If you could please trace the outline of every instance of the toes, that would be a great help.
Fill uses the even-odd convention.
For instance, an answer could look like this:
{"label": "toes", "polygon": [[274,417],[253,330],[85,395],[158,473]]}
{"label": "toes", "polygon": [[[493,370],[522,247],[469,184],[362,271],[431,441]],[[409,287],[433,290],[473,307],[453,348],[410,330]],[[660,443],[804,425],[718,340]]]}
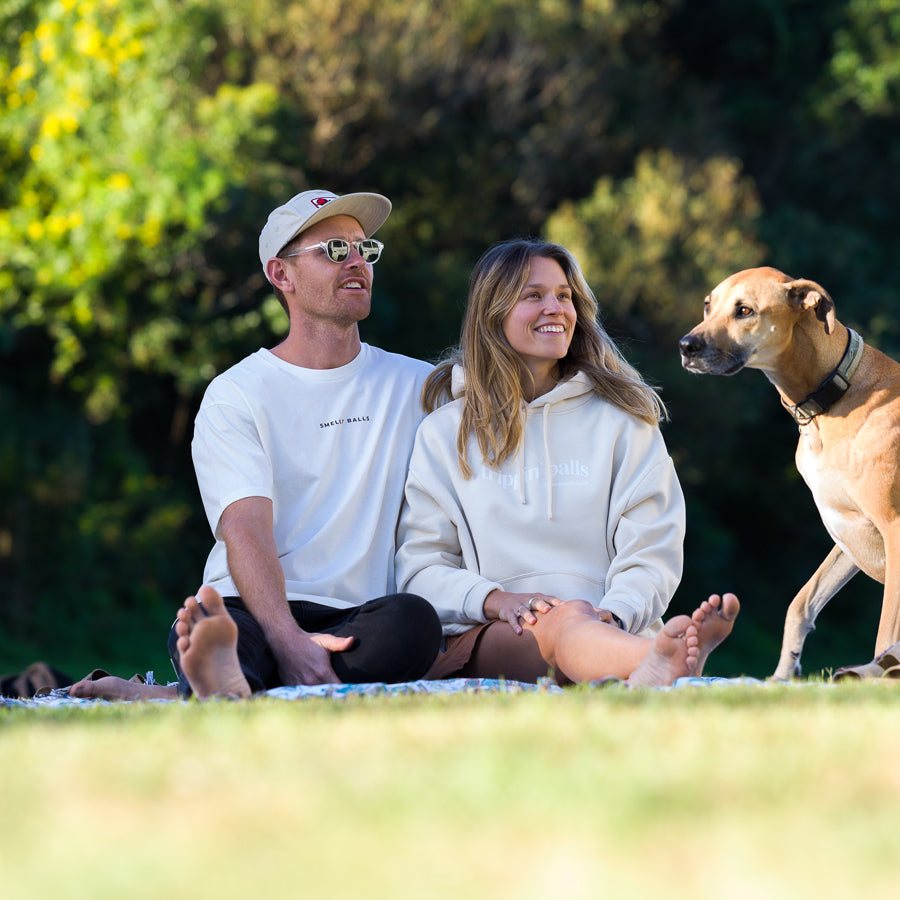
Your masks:
{"label": "toes", "polygon": [[215,589],[208,585],[203,585],[197,593],[196,600],[201,606],[201,611],[207,615],[215,615],[225,610],[224,603],[221,596]]}
{"label": "toes", "polygon": [[708,618],[714,615],[731,622],[738,614],[740,605],[737,597],[732,593],[727,593],[723,595],[713,594],[706,600],[702,601],[691,617],[695,624],[699,627]]}
{"label": "toes", "polygon": [[209,611],[202,607],[196,596],[189,596],[184,602],[183,606],[178,612],[178,617],[190,630],[197,622],[210,615]]}
{"label": "toes", "polygon": [[675,638],[681,638],[687,631],[692,623],[691,618],[685,615],[678,615],[668,620],[664,625],[663,631],[669,636]]}
{"label": "toes", "polygon": [[732,593],[726,593],[723,598],[722,609],[721,614],[726,618],[730,620],[734,620],[738,614],[740,609],[740,603],[738,597]]}
{"label": "toes", "polygon": [[174,627],[177,635],[181,636],[189,633],[192,626],[192,623],[189,611],[183,607],[178,610]]}

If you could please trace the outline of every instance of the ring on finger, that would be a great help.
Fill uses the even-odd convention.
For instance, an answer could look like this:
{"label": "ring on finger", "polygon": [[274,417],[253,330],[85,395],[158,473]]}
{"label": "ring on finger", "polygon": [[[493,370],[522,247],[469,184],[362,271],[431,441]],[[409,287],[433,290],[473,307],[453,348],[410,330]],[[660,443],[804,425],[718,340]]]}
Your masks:
{"label": "ring on finger", "polygon": [[540,599],[537,597],[531,597],[527,604],[528,609],[533,612],[534,610],[534,604]]}
{"label": "ring on finger", "polygon": [[517,616],[524,618],[527,611],[526,607],[520,605],[515,611]]}

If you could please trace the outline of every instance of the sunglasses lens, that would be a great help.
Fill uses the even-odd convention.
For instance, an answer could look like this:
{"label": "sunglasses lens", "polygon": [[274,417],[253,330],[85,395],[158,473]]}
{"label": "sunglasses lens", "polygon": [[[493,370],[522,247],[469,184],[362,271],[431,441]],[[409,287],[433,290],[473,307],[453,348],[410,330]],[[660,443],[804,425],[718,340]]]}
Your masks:
{"label": "sunglasses lens", "polygon": [[[350,255],[351,242],[341,239],[330,239],[322,245],[329,259],[335,263],[343,263]],[[366,239],[356,242],[352,242],[352,246],[355,247],[365,262],[370,264],[376,262],[380,257],[383,246],[379,241],[372,239]]]}
{"label": "sunglasses lens", "polygon": [[350,246],[347,241],[340,239],[331,239],[326,242],[326,253],[333,262],[340,263],[346,260],[350,251]]}
{"label": "sunglasses lens", "polygon": [[375,263],[379,258],[381,253],[382,245],[377,240],[368,239],[359,242],[358,247],[360,254],[367,263]]}

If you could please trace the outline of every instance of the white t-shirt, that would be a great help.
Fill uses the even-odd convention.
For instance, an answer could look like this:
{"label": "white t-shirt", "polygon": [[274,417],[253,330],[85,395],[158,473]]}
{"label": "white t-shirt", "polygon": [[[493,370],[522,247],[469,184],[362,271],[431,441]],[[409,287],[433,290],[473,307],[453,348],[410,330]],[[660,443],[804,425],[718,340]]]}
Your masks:
{"label": "white t-shirt", "polygon": [[273,501],[275,544],[285,575],[288,600],[308,600],[339,608],[351,607],[396,591],[394,569],[396,530],[411,449],[422,414],[419,397],[431,365],[363,344],[359,355],[345,367],[322,370],[305,369],[286,362],[263,348],[214,379],[207,389],[195,422],[192,455],[204,508],[216,540],[206,565],[203,579],[225,596],[238,593],[230,574],[219,519],[227,506],[244,497],[261,496]]}

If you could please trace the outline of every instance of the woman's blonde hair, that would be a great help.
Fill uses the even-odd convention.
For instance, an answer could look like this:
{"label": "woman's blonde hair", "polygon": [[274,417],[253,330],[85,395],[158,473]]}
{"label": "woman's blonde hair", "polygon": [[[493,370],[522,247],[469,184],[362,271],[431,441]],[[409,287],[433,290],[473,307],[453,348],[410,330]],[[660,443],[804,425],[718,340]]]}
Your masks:
{"label": "woman's blonde hair", "polygon": [[548,242],[520,239],[500,243],[487,250],[473,269],[459,345],[445,355],[427,379],[422,392],[422,405],[428,413],[451,399],[452,367],[461,363],[465,376],[463,411],[457,441],[460,470],[466,479],[473,474],[466,455],[470,433],[475,435],[484,461],[497,468],[515,455],[523,436],[525,397],[521,382],[530,375],[504,334],[503,323],[526,285],[533,258],[542,257],[558,262],[571,289],[577,320],[568,354],[558,363],[560,380],[583,370],[598,395],[629,414],[654,425],[668,416],[659,395],[627,361],[598,321],[598,304],[574,256],[562,246]]}

